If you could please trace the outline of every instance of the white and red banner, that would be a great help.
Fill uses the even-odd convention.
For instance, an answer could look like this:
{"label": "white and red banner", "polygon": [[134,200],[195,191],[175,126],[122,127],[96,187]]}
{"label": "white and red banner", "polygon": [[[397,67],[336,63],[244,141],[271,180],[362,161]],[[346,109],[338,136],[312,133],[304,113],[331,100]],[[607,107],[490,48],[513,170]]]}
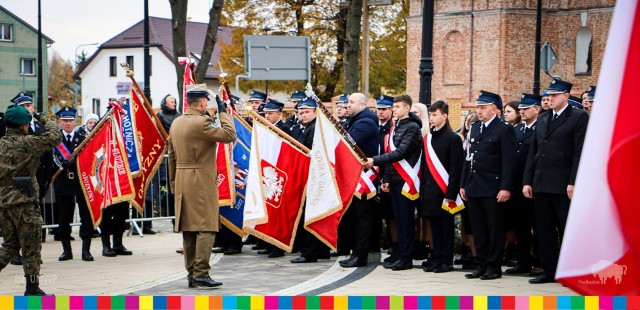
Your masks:
{"label": "white and red banner", "polygon": [[217,184],[219,196],[219,205],[235,205],[235,191],[234,178],[235,174],[232,166],[233,162],[232,153],[231,151],[235,145],[232,143],[216,143],[216,160],[218,176],[217,177]]}
{"label": "white and red banner", "polygon": [[304,227],[328,246],[335,251],[337,247],[337,229],[340,220],[350,203],[361,175],[363,164],[356,153],[347,143],[344,138],[329,119],[323,113],[319,112],[316,118],[313,146],[310,155],[311,159],[307,187]]}
{"label": "white and red banner", "polygon": [[142,172],[133,178],[135,193],[135,197],[129,202],[142,214],[143,210],[142,206],[144,205],[146,192],[148,185],[162,162],[166,146],[166,142],[162,133],[156,125],[153,118],[149,114],[144,104],[134,88],[132,88],[130,98],[131,111],[133,111],[135,120],[135,130],[138,141],[141,164],[140,168]]}
{"label": "white and red banner", "polygon": [[[435,152],[432,143],[432,136],[429,132],[424,138],[425,157],[429,171],[438,185],[442,192],[446,194],[449,181],[449,175]],[[465,208],[465,206],[459,194],[456,197],[455,202],[449,202],[445,199],[443,199],[442,208],[452,214],[454,214]]]}
{"label": "white and red banner", "polygon": [[79,153],[76,160],[77,168],[80,174],[80,183],[93,221],[93,225],[96,229],[101,221],[102,209],[113,204],[131,199],[134,195],[134,189],[120,128],[118,119],[113,114],[109,114],[103,124]]}
{"label": "white and red banner", "polygon": [[185,70],[183,74],[183,93],[182,108],[183,106],[182,113],[184,113],[187,109],[188,105],[187,104],[187,92],[186,87],[189,85],[195,84],[195,62],[192,58],[188,57],[179,57],[178,60],[179,64],[185,65]]}
{"label": "white and red banner", "polygon": [[309,157],[292,144],[279,136],[258,120],[253,121],[252,138],[244,209],[243,230],[255,236],[288,252],[292,250],[296,230],[301,216],[305,190],[309,168]]}
{"label": "white and red banner", "polygon": [[640,295],[640,210],[636,194],[640,185],[640,163],[637,158],[640,153],[640,124],[637,120],[638,85],[640,81],[640,6],[637,1],[617,1],[605,51],[598,86],[585,140],[556,275],[558,280],[578,293],[588,295]]}

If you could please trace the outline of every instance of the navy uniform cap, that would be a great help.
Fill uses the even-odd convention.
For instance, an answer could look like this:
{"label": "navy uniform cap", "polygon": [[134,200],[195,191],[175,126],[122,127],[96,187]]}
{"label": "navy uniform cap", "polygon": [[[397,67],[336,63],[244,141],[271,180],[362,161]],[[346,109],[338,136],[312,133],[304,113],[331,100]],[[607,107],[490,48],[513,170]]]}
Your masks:
{"label": "navy uniform cap", "polygon": [[582,103],[582,99],[578,97],[571,95],[569,96],[569,100],[571,100],[575,101],[579,103]]}
{"label": "navy uniform cap", "polygon": [[476,100],[476,106],[480,106],[492,104],[496,105],[497,108],[501,110],[503,108],[501,96],[497,94],[490,92],[482,90],[481,89],[479,97]]}
{"label": "navy uniform cap", "polygon": [[297,106],[298,106],[298,109],[314,109],[318,107],[318,105],[315,100],[311,99],[313,98],[306,97],[300,101]]}
{"label": "navy uniform cap", "polygon": [[303,91],[295,90],[294,91],[291,95],[291,96],[290,100],[293,102],[298,102],[305,98],[306,96],[306,95]]}
{"label": "navy uniform cap", "polygon": [[75,120],[76,118],[76,112],[78,112],[74,109],[69,107],[65,107],[65,108],[60,110],[57,112],[56,113],[57,117],[62,120]]}
{"label": "navy uniform cap", "polygon": [[395,97],[385,95],[381,95],[377,100],[376,104],[376,108],[391,108],[393,104],[394,98]]}
{"label": "navy uniform cap", "polygon": [[550,95],[553,94],[570,93],[573,84],[572,84],[568,82],[557,79],[553,79],[555,80],[552,80],[548,88],[545,92],[545,93]]}
{"label": "navy uniform cap", "polygon": [[529,108],[533,106],[541,106],[541,104],[542,96],[533,94],[522,93],[520,103],[518,107],[520,109],[524,109]]}
{"label": "navy uniform cap", "polygon": [[594,99],[595,98],[596,86],[590,86],[588,90],[587,97],[585,101],[587,101],[592,102]]}
{"label": "navy uniform cap", "polygon": [[337,98],[336,103],[340,104],[341,103],[348,103],[349,99],[348,100],[348,95],[345,93],[342,94]]}
{"label": "navy uniform cap", "polygon": [[264,112],[281,112],[284,107],[284,103],[269,98],[265,106],[264,107]]}
{"label": "navy uniform cap", "polygon": [[231,95],[230,98],[231,98],[231,102],[235,104],[236,103],[240,100],[240,98],[234,95]]}
{"label": "navy uniform cap", "polygon": [[27,95],[23,92],[19,92],[15,97],[11,99],[11,102],[16,105],[33,104],[33,98]]}
{"label": "navy uniform cap", "polygon": [[568,104],[573,108],[582,110],[583,108],[582,104],[580,102],[573,99],[568,99]]}
{"label": "navy uniform cap", "polygon": [[206,98],[210,101],[209,94],[209,93],[207,85],[203,83],[204,84],[197,84],[187,85],[186,89],[187,91],[187,97],[190,98]]}
{"label": "navy uniform cap", "polygon": [[267,95],[264,93],[254,90],[252,90],[252,92],[250,95],[248,100],[251,101],[256,100],[264,102],[266,101]]}
{"label": "navy uniform cap", "polygon": [[260,104],[257,110],[257,113],[262,116],[266,115],[265,114],[265,104]]}

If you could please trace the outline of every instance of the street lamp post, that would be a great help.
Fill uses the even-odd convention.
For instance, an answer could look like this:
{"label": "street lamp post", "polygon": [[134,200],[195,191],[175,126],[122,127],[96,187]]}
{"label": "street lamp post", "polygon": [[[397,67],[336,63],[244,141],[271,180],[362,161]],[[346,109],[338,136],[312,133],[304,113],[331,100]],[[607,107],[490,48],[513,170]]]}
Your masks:
{"label": "street lamp post", "polygon": [[434,9],[434,0],[423,0],[423,12],[422,16],[423,20],[422,27],[422,44],[419,70],[420,78],[420,86],[419,101],[429,107],[431,104],[432,87],[433,65],[433,59],[432,55],[433,45],[433,31]]}
{"label": "street lamp post", "polygon": [[[79,48],[85,46],[92,46],[99,45],[99,43],[88,43],[86,44],[81,44],[77,46],[74,52],[74,61],[76,64],[76,70],[78,70],[78,57],[77,53]],[[77,109],[78,103],[78,92],[80,87],[79,86],[76,80],[74,80],[74,85],[73,89],[74,93],[74,109]]]}

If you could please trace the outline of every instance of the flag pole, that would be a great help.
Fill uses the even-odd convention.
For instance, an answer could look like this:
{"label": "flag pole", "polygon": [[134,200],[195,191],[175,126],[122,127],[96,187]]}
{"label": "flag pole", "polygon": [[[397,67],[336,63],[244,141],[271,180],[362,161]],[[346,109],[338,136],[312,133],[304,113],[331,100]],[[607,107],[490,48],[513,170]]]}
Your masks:
{"label": "flag pole", "polygon": [[311,151],[311,150],[298,141],[294,139],[260,115],[255,111],[252,110],[250,106],[245,108],[248,114],[254,117],[255,120],[266,126],[283,139],[290,143],[294,145],[303,152],[308,155]]}
{"label": "flag pole", "polygon": [[[99,130],[103,127],[107,120],[111,120],[111,116],[113,115],[113,109],[110,109],[100,120],[94,127],[90,133],[85,138],[74,150],[67,161],[71,161],[75,159],[76,156],[80,153],[87,143],[91,141]],[[49,182],[47,189],[48,191],[48,187],[55,182],[55,181],[64,168],[65,167],[60,167],[54,174]]]}
{"label": "flag pole", "polygon": [[136,93],[143,98],[144,105],[147,111],[153,118],[156,126],[162,134],[165,141],[168,137],[168,133],[165,130],[156,114],[153,111],[152,107],[147,98],[142,91],[142,90],[137,82],[134,77],[134,73],[129,67],[128,63],[121,63],[121,67],[123,67],[126,71],[126,75],[131,78],[133,85],[136,89]]}

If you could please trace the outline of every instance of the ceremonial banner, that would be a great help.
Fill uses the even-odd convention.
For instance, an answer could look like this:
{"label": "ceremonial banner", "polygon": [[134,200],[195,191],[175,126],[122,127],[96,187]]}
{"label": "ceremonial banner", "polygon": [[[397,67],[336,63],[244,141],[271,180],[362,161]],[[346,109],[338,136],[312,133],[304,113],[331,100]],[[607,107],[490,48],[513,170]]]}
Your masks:
{"label": "ceremonial banner", "polygon": [[286,251],[291,252],[297,226],[301,216],[305,190],[309,168],[309,157],[295,146],[281,137],[256,119],[253,123],[252,141],[247,186],[247,194],[244,212],[244,221],[243,230]]}
{"label": "ceremonial banner", "polygon": [[322,113],[318,113],[316,120],[313,147],[310,155],[311,159],[307,187],[304,227],[328,246],[335,251],[337,246],[337,228],[342,215],[348,207],[360,178],[363,166],[356,153],[347,143],[329,119]]}
{"label": "ceremonial banner", "polygon": [[121,127],[122,129],[125,148],[129,164],[129,168],[131,173],[133,177],[137,177],[141,171],[140,166],[141,159],[139,149],[139,142],[137,138],[136,127],[135,123],[134,112],[131,107],[134,106],[130,103],[121,106],[125,113],[122,117]]}
{"label": "ceremonial banner", "polygon": [[217,184],[219,196],[219,205],[235,205],[235,191],[232,162],[233,164],[232,147],[233,149],[232,143],[216,143],[216,160],[218,176],[217,177]]}
{"label": "ceremonial banner", "polygon": [[141,172],[137,177],[133,178],[135,192],[135,196],[130,202],[142,215],[143,211],[142,206],[144,206],[146,190],[154,175],[162,162],[166,146],[166,142],[162,134],[156,126],[153,119],[148,112],[134,88],[131,91],[130,109],[133,111],[136,136],[138,140],[139,150],[141,161]]}
{"label": "ceremonial banner", "polygon": [[235,203],[226,205],[220,204],[220,209],[221,223],[240,236],[247,234],[242,230],[243,224],[243,215],[245,203],[246,183],[249,167],[249,161],[251,145],[251,127],[238,116],[234,114],[234,123],[236,130],[237,141],[233,143],[233,166],[234,178],[233,178],[235,193]]}
{"label": "ceremonial banner", "polygon": [[[438,186],[443,193],[446,194],[449,181],[449,175],[435,152],[432,143],[432,136],[429,132],[423,139],[426,157],[426,160],[429,171]],[[449,213],[454,214],[465,208],[465,206],[459,194],[456,197],[455,202],[448,202],[444,199],[441,207]]]}
{"label": "ceremonial banner", "polygon": [[636,194],[639,186],[640,164],[637,158],[640,153],[640,124],[637,120],[637,88],[640,82],[640,4],[636,1],[617,1],[606,47],[594,103],[585,139],[574,191],[564,236],[556,275],[558,280],[578,293],[586,295],[640,295],[640,214]]}
{"label": "ceremonial banner", "polygon": [[114,116],[110,115],[104,124],[80,152],[77,157],[76,164],[80,174],[81,186],[93,221],[93,225],[96,229],[101,221],[102,209],[110,205],[133,198],[133,182],[130,173],[118,122]]}
{"label": "ceremonial banner", "polygon": [[183,101],[182,99],[183,114],[187,109],[187,92],[186,87],[189,85],[195,84],[194,72],[195,62],[189,57],[179,57],[178,60],[179,64],[185,65],[185,70],[183,74]]}

